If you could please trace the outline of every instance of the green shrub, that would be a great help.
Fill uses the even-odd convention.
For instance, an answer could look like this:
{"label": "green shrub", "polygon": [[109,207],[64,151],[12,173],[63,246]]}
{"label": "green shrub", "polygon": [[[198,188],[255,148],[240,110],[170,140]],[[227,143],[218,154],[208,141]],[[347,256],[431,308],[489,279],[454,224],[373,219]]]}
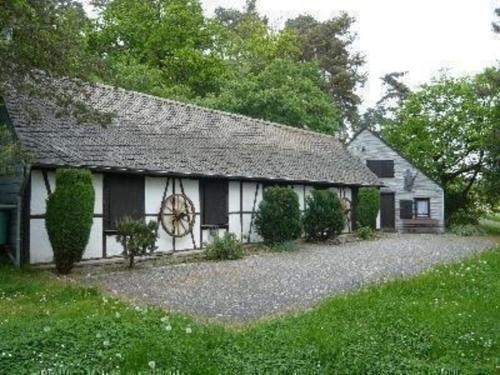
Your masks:
{"label": "green shrub", "polygon": [[151,253],[156,249],[156,240],[158,236],[158,223],[151,221],[146,224],[144,221],[135,219],[129,217],[125,217],[117,224],[117,240],[122,246],[124,250],[123,252],[124,258],[129,260],[129,268],[132,268],[134,264],[134,257]]}
{"label": "green shrub", "polygon": [[357,222],[359,227],[369,227],[376,230],[376,219],[379,211],[380,205],[380,194],[377,188],[366,187],[364,188],[360,188],[358,194],[358,198],[356,208],[356,216]]}
{"label": "green shrub", "polygon": [[56,189],[47,199],[46,222],[47,231],[54,255],[54,260],[57,271],[62,274],[68,274],[76,262],[80,261],[88,242],[92,225],[95,195],[92,183],[92,176],[90,170],[76,169],[59,169],[56,173]]}
{"label": "green shrub", "polygon": [[297,195],[291,188],[275,186],[267,188],[264,192],[262,201],[257,212],[255,222],[257,233],[263,238],[265,243],[271,245],[294,240],[300,237],[302,233],[301,213]]}
{"label": "green shrub", "polygon": [[206,246],[205,252],[207,259],[214,260],[233,260],[242,258],[244,254],[243,246],[233,233],[226,232],[222,238],[216,236],[211,243]]}
{"label": "green shrub", "polygon": [[486,231],[477,225],[471,224],[466,224],[462,225],[456,224],[458,225],[452,225],[450,228],[450,232],[460,236],[481,236],[486,235]]}
{"label": "green shrub", "polygon": [[362,227],[358,229],[357,228],[356,233],[357,235],[360,239],[365,240],[371,240],[375,238],[375,231],[370,227]]}
{"label": "green shrub", "polygon": [[303,218],[304,231],[307,239],[312,240],[319,240],[323,241],[334,237],[341,233],[345,226],[345,220],[342,205],[336,193],[326,190],[313,190],[311,194],[306,200],[306,207]]}
{"label": "green shrub", "polygon": [[273,244],[270,248],[270,250],[274,252],[290,252],[298,250],[298,245],[296,241],[285,241],[285,242]]}

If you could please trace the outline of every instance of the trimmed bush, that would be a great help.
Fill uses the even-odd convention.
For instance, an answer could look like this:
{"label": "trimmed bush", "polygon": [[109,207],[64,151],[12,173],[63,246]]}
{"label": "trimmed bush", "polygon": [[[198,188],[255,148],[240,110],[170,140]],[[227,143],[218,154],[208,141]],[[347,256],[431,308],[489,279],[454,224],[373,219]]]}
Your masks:
{"label": "trimmed bush", "polygon": [[370,227],[362,227],[358,229],[357,228],[356,233],[358,237],[359,238],[363,240],[371,240],[375,238],[375,234],[374,230]]}
{"label": "trimmed bush", "polygon": [[302,232],[301,213],[297,194],[290,188],[277,186],[266,188],[263,195],[263,199],[259,206],[255,220],[255,224],[257,232],[263,238],[265,243],[271,245],[295,240],[301,236]]}
{"label": "trimmed bush", "polygon": [[364,187],[366,188],[360,188],[358,194],[358,198],[356,208],[356,216],[357,222],[359,227],[369,227],[376,230],[376,220],[380,207],[380,194],[377,188],[371,188]]}
{"label": "trimmed bush", "polygon": [[151,221],[147,224],[141,220],[134,219],[130,217],[125,217],[117,224],[117,240],[122,246],[124,250],[123,253],[125,259],[128,259],[130,268],[134,267],[134,258],[137,256],[149,254],[156,250],[156,240],[158,236],[158,223]]}
{"label": "trimmed bush", "polygon": [[303,218],[304,231],[307,239],[312,240],[318,240],[323,241],[334,237],[341,233],[345,226],[345,220],[342,205],[338,196],[334,192],[327,190],[313,190],[311,194],[306,200],[306,207]]}
{"label": "trimmed bush", "polygon": [[236,238],[235,234],[226,232],[222,238],[216,236],[211,243],[206,246],[205,251],[206,258],[212,260],[233,260],[242,258],[244,254],[243,247],[240,241]]}
{"label": "trimmed bush", "polygon": [[46,227],[54,255],[54,260],[57,271],[62,274],[68,274],[76,262],[80,261],[88,242],[92,225],[95,195],[92,183],[92,176],[90,170],[78,169],[59,169],[56,173],[56,189],[49,197],[47,201],[46,220]]}

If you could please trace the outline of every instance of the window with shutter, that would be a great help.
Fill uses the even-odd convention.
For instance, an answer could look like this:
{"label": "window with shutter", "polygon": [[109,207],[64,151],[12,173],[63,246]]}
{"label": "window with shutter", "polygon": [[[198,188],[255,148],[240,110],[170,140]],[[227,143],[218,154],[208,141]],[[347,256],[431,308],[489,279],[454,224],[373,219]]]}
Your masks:
{"label": "window with shutter", "polygon": [[128,216],[138,219],[144,218],[145,203],[144,182],[144,176],[139,175],[121,174],[105,174],[103,179],[104,207],[104,230],[116,230],[118,222],[125,217]]}
{"label": "window with shutter", "polygon": [[383,178],[394,177],[394,161],[392,160],[367,160],[367,167],[375,174],[379,177]]}
{"label": "window with shutter", "polygon": [[413,217],[413,201],[411,200],[400,200],[400,218],[403,219],[412,219]]}
{"label": "window with shutter", "polygon": [[207,179],[200,181],[202,225],[211,226],[219,226],[226,227],[228,224],[228,181],[226,180]]}

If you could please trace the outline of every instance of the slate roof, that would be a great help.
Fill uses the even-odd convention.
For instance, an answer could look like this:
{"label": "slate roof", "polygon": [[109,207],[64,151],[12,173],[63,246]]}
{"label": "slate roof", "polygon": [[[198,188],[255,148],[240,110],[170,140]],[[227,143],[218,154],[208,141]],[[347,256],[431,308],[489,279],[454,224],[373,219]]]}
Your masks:
{"label": "slate roof", "polygon": [[[83,166],[95,169],[120,169],[155,174],[167,173],[185,175],[317,182],[350,185],[381,185],[376,176],[359,160],[351,156],[343,144],[334,137],[239,115],[209,109],[108,86],[85,84],[87,95],[84,99],[88,106],[99,111],[115,114],[111,123],[104,127],[95,123],[81,123],[71,114],[61,114],[61,108],[53,98],[25,94],[12,89],[4,100],[15,131],[22,144],[33,155],[33,165],[44,166]],[[60,85],[63,91],[66,83]]]}

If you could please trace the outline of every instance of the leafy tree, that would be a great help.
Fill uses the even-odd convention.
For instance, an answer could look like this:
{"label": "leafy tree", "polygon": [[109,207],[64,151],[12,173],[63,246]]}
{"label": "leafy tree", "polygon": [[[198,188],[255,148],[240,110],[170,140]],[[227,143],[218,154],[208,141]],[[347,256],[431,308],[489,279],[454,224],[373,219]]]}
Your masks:
{"label": "leafy tree", "polygon": [[92,176],[90,170],[74,169],[58,169],[56,173],[56,190],[47,198],[46,223],[47,231],[54,255],[54,260],[57,271],[62,274],[69,273],[75,263],[81,260],[89,239],[93,219],[94,203],[95,195],[92,183]]}
{"label": "leafy tree", "polygon": [[[91,47],[111,65],[111,77],[103,77],[119,85],[134,89],[139,88],[155,94],[166,96],[174,95],[188,98],[205,95],[209,92],[217,91],[225,71],[224,63],[213,51],[213,40],[210,28],[199,1],[195,0],[111,0],[94,2],[100,13],[95,30],[90,39]],[[153,73],[154,80],[143,75]]]}
{"label": "leafy tree", "polygon": [[[498,155],[500,112],[500,74],[498,68],[491,68],[475,77],[452,78],[444,76],[410,94],[397,114],[397,120],[384,128],[384,136],[393,145],[400,150],[432,177],[441,183],[446,193],[446,205],[448,218],[460,210],[473,212],[469,208],[485,203],[485,196],[480,190],[488,185],[498,187]],[[490,200],[497,200],[500,193],[489,187]]]}
{"label": "leafy tree", "polygon": [[263,199],[259,205],[255,220],[255,224],[257,232],[264,240],[267,244],[274,245],[294,240],[300,237],[302,233],[301,213],[297,195],[291,188],[275,186],[266,188],[263,195]]}
{"label": "leafy tree", "polygon": [[304,231],[308,239],[313,240],[319,240],[323,241],[334,237],[340,234],[344,228],[345,224],[345,219],[342,205],[336,193],[326,190],[313,190],[310,196],[306,200],[306,207],[303,218]]}
{"label": "leafy tree", "polygon": [[341,15],[321,23],[306,14],[286,21],[285,31],[293,31],[299,36],[301,43],[301,60],[309,62],[317,61],[324,74],[326,82],[326,90],[340,109],[345,124],[357,125],[359,121],[359,116],[357,108],[362,101],[355,89],[364,84],[366,77],[361,68],[365,62],[364,56],[360,53],[354,51],[353,44],[356,38],[356,34],[352,32],[352,26],[356,19],[343,12]]}
{"label": "leafy tree", "polygon": [[357,204],[356,205],[356,213],[357,225],[359,228],[368,227],[376,230],[376,220],[380,207],[380,194],[378,189],[370,187],[359,188]]}
{"label": "leafy tree", "polygon": [[267,66],[264,70],[257,74],[249,74],[245,77],[227,81],[218,96],[211,96],[200,102],[204,105],[232,112],[236,112],[253,117],[286,124],[298,127],[304,127],[317,131],[332,134],[338,129],[341,120],[339,112],[325,93],[318,87],[321,83],[321,76],[316,66],[308,64],[297,64],[284,60],[275,60]]}

